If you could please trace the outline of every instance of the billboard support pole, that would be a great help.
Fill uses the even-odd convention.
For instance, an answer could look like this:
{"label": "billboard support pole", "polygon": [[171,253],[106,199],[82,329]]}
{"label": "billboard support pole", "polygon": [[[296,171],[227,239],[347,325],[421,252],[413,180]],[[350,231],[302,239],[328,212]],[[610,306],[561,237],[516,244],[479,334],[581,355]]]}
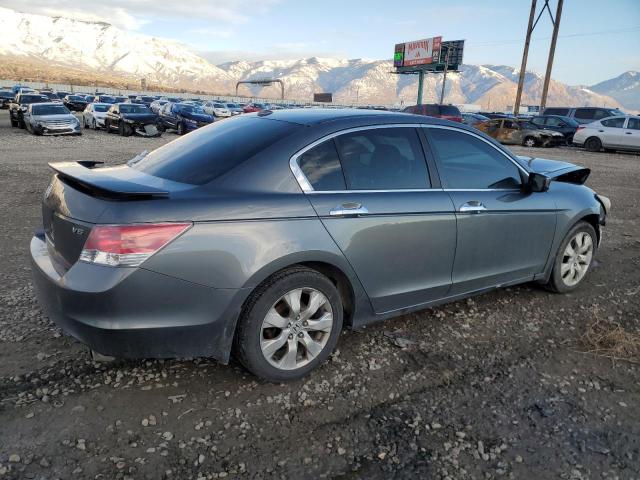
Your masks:
{"label": "billboard support pole", "polygon": [[547,66],[543,87],[540,108],[542,113],[546,105],[548,90],[551,77],[551,73],[554,59],[555,51],[559,28],[563,4],[563,0],[558,0],[555,18],[553,22],[554,27],[552,37]]}
{"label": "billboard support pole", "polygon": [[443,103],[445,92],[445,87],[446,83],[448,66],[449,58],[449,54],[450,48],[447,48],[447,52],[445,58],[445,64],[444,68],[442,86],[441,90],[440,101],[441,106]]}
{"label": "billboard support pole", "polygon": [[419,73],[418,84],[417,105],[421,105],[422,104],[423,94],[424,72],[424,71],[420,69]]}
{"label": "billboard support pole", "polygon": [[519,113],[520,106],[526,71],[530,41],[533,30],[533,24],[536,8],[536,0],[532,0],[530,15],[527,30],[521,65],[515,102],[514,107],[514,115],[518,115]]}

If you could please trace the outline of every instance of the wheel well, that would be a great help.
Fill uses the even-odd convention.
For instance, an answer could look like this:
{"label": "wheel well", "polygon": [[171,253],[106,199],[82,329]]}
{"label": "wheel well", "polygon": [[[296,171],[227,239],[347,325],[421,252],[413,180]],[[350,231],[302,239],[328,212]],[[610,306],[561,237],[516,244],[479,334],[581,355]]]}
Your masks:
{"label": "wheel well", "polygon": [[599,242],[601,233],[600,229],[599,216],[596,214],[591,214],[583,217],[578,221],[584,221],[590,224],[594,229],[596,233],[598,242]]}
{"label": "wheel well", "polygon": [[340,295],[343,305],[344,317],[343,321],[345,325],[351,326],[353,317],[355,301],[353,288],[347,276],[338,268],[331,264],[323,262],[304,262],[297,264],[317,271],[326,276],[336,287]]}

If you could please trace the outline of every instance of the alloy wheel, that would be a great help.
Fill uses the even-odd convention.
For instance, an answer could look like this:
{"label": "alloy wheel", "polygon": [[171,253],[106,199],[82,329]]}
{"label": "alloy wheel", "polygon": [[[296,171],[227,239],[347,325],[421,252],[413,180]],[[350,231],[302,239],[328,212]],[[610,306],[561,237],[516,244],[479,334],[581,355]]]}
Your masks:
{"label": "alloy wheel", "polygon": [[530,147],[535,147],[536,143],[534,139],[532,138],[527,138],[525,141],[525,146]]}
{"label": "alloy wheel", "polygon": [[562,281],[568,286],[573,286],[580,282],[586,274],[591,262],[593,254],[593,241],[591,235],[583,231],[576,234],[568,243],[564,251],[561,267],[561,273]]}
{"label": "alloy wheel", "polygon": [[299,288],[290,291],[280,297],[268,311],[262,323],[260,338],[260,345],[263,356],[272,366],[282,370],[293,370],[305,366],[321,353],[330,338],[333,325],[333,314],[330,302],[324,293],[312,288]]}

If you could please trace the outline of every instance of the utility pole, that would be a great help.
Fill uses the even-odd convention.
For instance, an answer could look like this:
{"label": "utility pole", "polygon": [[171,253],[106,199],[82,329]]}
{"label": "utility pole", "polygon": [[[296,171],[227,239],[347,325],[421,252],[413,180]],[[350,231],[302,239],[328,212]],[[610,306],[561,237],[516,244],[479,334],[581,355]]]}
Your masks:
{"label": "utility pole", "polygon": [[424,76],[424,72],[425,71],[421,70],[419,71],[418,88],[417,101],[417,105],[422,105],[423,90]]}
{"label": "utility pole", "polygon": [[553,22],[554,27],[552,37],[549,54],[543,87],[540,109],[540,113],[542,113],[546,105],[548,91],[554,58],[562,11],[563,4],[563,0],[558,0],[555,19]]}
{"label": "utility pole", "polygon": [[532,0],[531,8],[527,30],[523,54],[519,76],[516,98],[514,106],[514,115],[518,115],[520,106],[522,93],[526,71],[529,47],[534,24],[534,20],[537,0]]}
{"label": "utility pole", "polygon": [[447,52],[445,58],[445,63],[443,76],[442,87],[441,89],[440,102],[439,102],[442,106],[443,102],[445,93],[445,89],[447,74],[449,59],[449,57],[450,47],[447,47]]}

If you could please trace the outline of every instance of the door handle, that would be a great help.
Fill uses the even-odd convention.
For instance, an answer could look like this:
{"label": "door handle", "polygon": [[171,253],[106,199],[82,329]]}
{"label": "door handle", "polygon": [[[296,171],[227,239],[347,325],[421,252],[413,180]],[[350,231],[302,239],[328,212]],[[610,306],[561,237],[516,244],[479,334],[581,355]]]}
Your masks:
{"label": "door handle", "polygon": [[603,133],[604,133],[604,130],[598,130],[598,132]]}
{"label": "door handle", "polygon": [[630,135],[633,133],[631,132],[627,132],[629,131],[625,132],[625,134]]}
{"label": "door handle", "polygon": [[465,203],[459,208],[459,212],[474,213],[478,213],[482,211],[486,211],[487,210],[483,203],[479,201],[472,200]]}
{"label": "door handle", "polygon": [[330,216],[362,215],[370,213],[366,207],[363,207],[361,203],[353,202],[348,202],[333,208],[329,211]]}

